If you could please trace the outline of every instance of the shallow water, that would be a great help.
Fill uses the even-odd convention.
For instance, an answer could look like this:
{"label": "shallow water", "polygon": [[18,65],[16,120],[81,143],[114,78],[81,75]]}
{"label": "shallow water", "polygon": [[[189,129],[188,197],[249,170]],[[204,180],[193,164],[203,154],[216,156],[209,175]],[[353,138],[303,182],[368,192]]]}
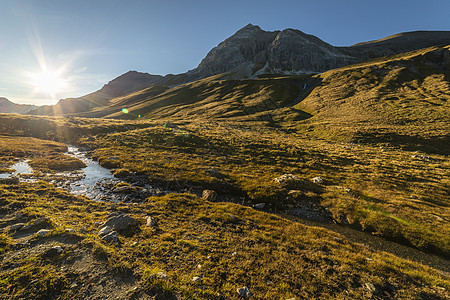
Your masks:
{"label": "shallow water", "polygon": [[118,202],[142,202],[148,197],[154,195],[161,195],[170,192],[153,186],[148,183],[146,178],[139,177],[134,175],[127,178],[127,182],[133,185],[130,192],[115,192],[116,183],[122,182],[122,180],[116,178],[111,174],[110,170],[103,167],[97,162],[87,156],[87,152],[79,149],[79,148],[68,144],[68,150],[67,155],[77,158],[85,163],[86,167],[81,170],[42,174],[42,173],[33,174],[33,170],[26,161],[22,161],[15,164],[10,168],[16,170],[12,173],[4,174],[0,174],[0,178],[8,178],[12,176],[18,176],[21,182],[32,182],[40,180],[45,180],[59,188],[63,188],[73,194],[78,195],[83,195],[95,200]]}
{"label": "shallow water", "polygon": [[68,153],[66,154],[81,160],[88,166],[82,169],[82,171],[84,174],[81,178],[74,181],[70,183],[70,192],[77,195],[84,195],[94,199],[97,199],[105,193],[104,189],[102,185],[106,183],[110,184],[116,182],[120,182],[111,174],[110,170],[103,167],[99,165],[99,163],[87,157],[85,152],[81,151],[75,146],[68,145]]}
{"label": "shallow water", "polygon": [[20,161],[10,167],[10,168],[16,170],[12,173],[10,173],[0,174],[0,178],[8,178],[22,174],[32,174],[33,172],[33,170],[27,161]]}

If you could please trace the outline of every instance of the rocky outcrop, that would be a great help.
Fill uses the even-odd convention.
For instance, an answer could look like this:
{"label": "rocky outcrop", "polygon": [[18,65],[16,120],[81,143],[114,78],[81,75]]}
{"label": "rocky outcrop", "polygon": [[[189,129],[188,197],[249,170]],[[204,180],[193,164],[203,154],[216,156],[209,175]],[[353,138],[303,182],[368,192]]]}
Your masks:
{"label": "rocky outcrop", "polygon": [[345,65],[355,61],[355,58],[345,55],[336,48],[311,35],[306,34],[298,30],[288,29],[273,32],[263,31],[260,27],[249,24],[211,50],[197,68],[188,72],[187,78],[192,80],[228,72],[232,73],[237,77],[250,77],[266,73],[280,73],[284,74],[307,73],[314,73]]}
{"label": "rocky outcrop", "polygon": [[268,71],[272,71],[269,73],[315,73],[324,71],[349,64],[356,61],[355,58],[343,54],[336,48],[314,36],[306,34],[298,30],[287,29],[280,32],[269,46],[268,50]]}
{"label": "rocky outcrop", "polygon": [[219,44],[217,47],[213,48],[201,62],[197,68],[188,72],[188,79],[193,80],[231,71],[237,72],[239,68],[242,75],[249,75],[254,71],[254,67],[263,67],[267,60],[267,50],[269,46],[278,34],[278,32],[271,32],[263,31],[260,27],[249,24],[238,31],[232,36]]}

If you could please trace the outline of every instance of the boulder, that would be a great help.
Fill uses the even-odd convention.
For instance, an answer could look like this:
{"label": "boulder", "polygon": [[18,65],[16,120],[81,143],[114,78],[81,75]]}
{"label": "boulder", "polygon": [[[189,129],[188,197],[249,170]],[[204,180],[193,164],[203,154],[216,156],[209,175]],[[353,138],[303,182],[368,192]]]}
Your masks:
{"label": "boulder", "polygon": [[259,204],[255,204],[254,203],[253,208],[258,209],[263,209],[265,207],[265,203],[257,203]]}
{"label": "boulder", "polygon": [[121,213],[115,213],[110,215],[108,219],[102,224],[102,228],[106,227],[110,227],[112,230],[117,231],[117,232],[126,236],[129,236],[133,234],[138,231],[139,227],[137,221],[133,218],[125,214]]}
{"label": "boulder", "polygon": [[37,237],[44,237],[49,235],[51,231],[47,229],[41,229],[36,233]]}
{"label": "boulder", "polygon": [[109,226],[106,226],[102,227],[98,233],[99,236],[104,236],[112,232],[114,230]]}
{"label": "boulder", "polygon": [[119,186],[113,189],[113,193],[128,194],[134,192],[134,188],[132,186],[128,185],[123,185],[125,186]]}
{"label": "boulder", "polygon": [[175,124],[170,122],[166,122],[168,123],[163,124],[163,128],[167,128],[176,129],[180,128]]}
{"label": "boulder", "polygon": [[10,232],[14,232],[19,230],[25,226],[25,224],[23,223],[18,223],[11,225],[5,228]]}

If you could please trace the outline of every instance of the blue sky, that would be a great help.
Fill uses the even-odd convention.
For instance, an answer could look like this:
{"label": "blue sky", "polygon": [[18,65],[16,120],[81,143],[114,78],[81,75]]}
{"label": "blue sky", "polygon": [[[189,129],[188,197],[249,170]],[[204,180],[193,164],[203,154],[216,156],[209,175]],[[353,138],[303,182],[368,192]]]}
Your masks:
{"label": "blue sky", "polygon": [[[0,0],[0,95],[18,103],[53,104],[60,98],[77,97],[99,89],[110,80],[130,70],[164,75],[181,73],[196,67],[209,50],[242,27],[251,23],[269,31],[293,28],[312,34],[335,46],[346,46],[360,42],[382,38],[396,33],[417,30],[450,30],[450,0],[405,1],[401,0],[356,1],[350,0],[295,1],[284,0],[270,1],[260,0],[256,1],[234,0],[221,1],[131,0],[124,1],[108,0]],[[59,71],[59,76],[64,82],[63,89],[51,95],[37,89],[32,83],[34,76],[41,73],[44,67],[51,72]]]}

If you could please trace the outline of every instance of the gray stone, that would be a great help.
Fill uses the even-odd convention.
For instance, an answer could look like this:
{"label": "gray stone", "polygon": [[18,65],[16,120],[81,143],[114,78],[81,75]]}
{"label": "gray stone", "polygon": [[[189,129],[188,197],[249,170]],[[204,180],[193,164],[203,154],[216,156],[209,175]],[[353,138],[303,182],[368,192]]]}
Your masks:
{"label": "gray stone", "polygon": [[13,232],[17,231],[24,227],[26,225],[23,223],[17,223],[12,225],[11,225],[6,228],[8,231]]}
{"label": "gray stone", "polygon": [[366,290],[367,288],[370,292],[375,293],[376,293],[377,290],[375,286],[371,283],[365,283]]}
{"label": "gray stone", "polygon": [[175,124],[170,122],[168,122],[162,125],[164,126],[162,127],[167,128],[178,129],[179,127]]}
{"label": "gray stone", "polygon": [[248,287],[244,286],[244,287],[239,288],[238,287],[237,292],[241,297],[248,298],[252,297],[252,293],[250,291]]}
{"label": "gray stone", "polygon": [[121,213],[116,213],[118,214],[112,214],[106,221],[102,226],[102,228],[106,226],[112,227],[110,228],[124,235],[131,235],[137,231],[138,229],[138,225],[135,219],[125,214]]}
{"label": "gray stone", "polygon": [[192,280],[193,282],[197,282],[201,281],[201,278],[197,276],[193,277]]}
{"label": "gray stone", "polygon": [[418,160],[425,161],[431,161],[432,159],[433,158],[423,155],[412,155],[411,157]]}
{"label": "gray stone", "polygon": [[164,272],[158,272],[156,275],[157,278],[161,280],[168,280],[169,278],[169,276]]}
{"label": "gray stone", "polygon": [[292,174],[285,174],[281,176],[274,179],[274,181],[280,184],[281,185],[287,185],[293,183],[302,181],[302,179],[297,176],[296,176]]}
{"label": "gray stone", "polygon": [[125,185],[123,186],[119,186],[113,189],[113,193],[117,193],[124,194],[132,193],[134,190],[135,189],[131,186],[129,185]]}
{"label": "gray stone", "polygon": [[62,247],[57,245],[58,246],[54,246],[53,249],[56,250],[56,251],[58,254],[63,252],[64,251]]}

